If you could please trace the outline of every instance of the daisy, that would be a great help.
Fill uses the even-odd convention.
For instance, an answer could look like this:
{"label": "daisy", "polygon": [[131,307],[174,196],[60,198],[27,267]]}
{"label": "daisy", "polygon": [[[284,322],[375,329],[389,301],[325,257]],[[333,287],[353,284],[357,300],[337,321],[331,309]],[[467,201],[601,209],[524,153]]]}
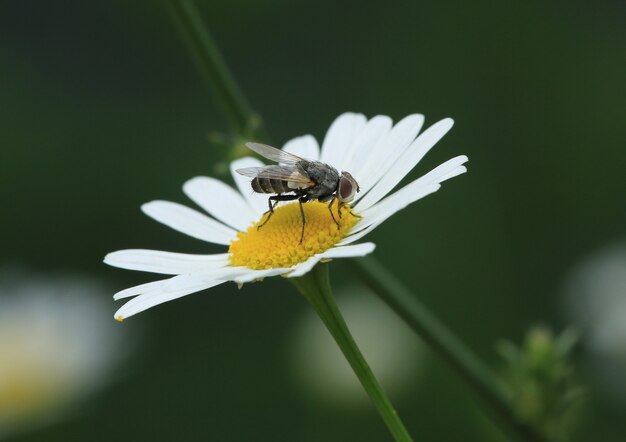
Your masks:
{"label": "daisy", "polygon": [[121,331],[104,316],[110,305],[102,297],[106,290],[98,281],[73,275],[44,276],[13,268],[0,268],[0,387],[0,440],[8,440],[20,433],[31,434],[35,428],[44,427],[69,418],[83,407],[97,392],[114,380],[116,370],[131,353],[134,346],[120,345],[133,342],[132,330]]}
{"label": "daisy", "polygon": [[265,166],[252,156],[232,161],[230,168],[237,190],[219,180],[209,177],[195,177],[183,184],[184,193],[210,216],[174,202],[154,201],[144,204],[141,208],[145,214],[177,231],[201,240],[229,247],[226,253],[204,255],[176,253],[142,249],[122,250],[108,254],[103,262],[116,267],[167,275],[171,277],[129,288],[115,294],[114,299],[134,297],[116,312],[115,317],[119,321],[159,304],[231,281],[240,285],[272,276],[299,277],[310,271],[318,262],[332,259],[363,256],[372,252],[376,246],[371,242],[354,244],[391,216],[408,205],[438,190],[442,182],[465,172],[464,163],[469,159],[462,155],[449,160],[413,182],[390,194],[399,183],[423,157],[452,127],[454,120],[447,118],[434,124],[418,136],[425,118],[418,114],[409,115],[394,125],[389,117],[380,115],[368,120],[362,114],[344,113],[332,123],[320,148],[315,138],[309,134],[295,138],[285,144],[283,150],[309,160],[317,160],[332,166],[339,171],[348,171],[360,185],[361,192],[355,196],[349,209],[356,216],[352,216],[344,209],[341,217],[336,202],[332,208],[337,224],[330,215],[327,203],[313,201],[303,204],[306,220],[304,238],[301,237],[302,220],[298,203],[281,203],[275,210],[271,220],[259,230],[258,225],[264,222],[268,196],[252,192],[250,179],[236,173],[237,169]]}

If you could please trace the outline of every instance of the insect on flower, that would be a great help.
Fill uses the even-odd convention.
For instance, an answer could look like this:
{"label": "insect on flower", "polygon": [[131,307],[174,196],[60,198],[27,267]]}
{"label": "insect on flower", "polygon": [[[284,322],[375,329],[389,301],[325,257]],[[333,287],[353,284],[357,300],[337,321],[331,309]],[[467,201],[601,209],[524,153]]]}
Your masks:
{"label": "insect on flower", "polygon": [[[302,204],[309,201],[328,202],[328,210],[338,230],[341,226],[333,214],[332,207],[334,200],[338,199],[338,217],[342,216],[341,210],[345,205],[353,200],[356,194],[360,189],[357,182],[350,173],[343,171],[339,174],[336,168],[322,162],[305,159],[279,149],[267,145],[256,143],[246,143],[247,147],[267,159],[280,163],[275,165],[237,169],[236,172],[244,176],[252,177],[251,186],[254,192],[274,195],[268,198],[268,210],[266,219],[256,227],[259,229],[268,222],[274,213],[274,209],[279,201],[292,201],[297,199],[299,203],[302,226],[300,244],[303,240],[306,220]],[[360,218],[351,211],[352,216]]]}
{"label": "insect on flower", "polygon": [[[317,263],[325,260],[363,256],[373,252],[375,243],[359,241],[405,207],[439,190],[442,183],[465,172],[466,155],[454,157],[422,176],[395,190],[401,182],[453,125],[450,118],[441,120],[420,133],[424,120],[423,114],[412,114],[394,124],[389,116],[379,115],[368,120],[364,115],[348,112],[337,117],[330,127],[320,146],[312,135],[303,135],[288,141],[280,150],[253,144],[248,147],[278,164],[268,165],[255,158],[247,157],[234,160],[229,167],[237,189],[211,177],[195,177],[184,183],[183,190],[205,213],[175,202],[156,200],[142,205],[142,210],[153,219],[193,238],[227,247],[224,253],[202,254],[175,253],[157,250],[129,249],[109,253],[104,259],[107,264],[125,269],[150,272],[170,276],[128,288],[117,293],[115,299],[133,298],[116,312],[115,319],[121,320],[157,305],[231,281],[240,285],[278,275],[297,279],[312,270]],[[301,203],[274,204],[287,198]],[[347,169],[358,178],[362,191],[350,173],[338,171]],[[328,202],[334,198],[331,211],[330,217]],[[251,192],[250,185],[261,189]],[[281,172],[277,177],[268,171]]]}

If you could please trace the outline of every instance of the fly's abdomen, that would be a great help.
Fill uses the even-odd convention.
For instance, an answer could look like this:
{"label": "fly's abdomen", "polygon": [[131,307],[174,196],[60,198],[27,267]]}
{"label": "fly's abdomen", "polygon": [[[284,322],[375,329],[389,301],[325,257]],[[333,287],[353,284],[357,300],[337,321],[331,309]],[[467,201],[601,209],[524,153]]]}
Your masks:
{"label": "fly's abdomen", "polygon": [[251,181],[251,185],[253,190],[258,193],[273,193],[277,194],[289,192],[293,190],[288,187],[288,182],[283,180],[267,178],[265,177],[256,177]]}

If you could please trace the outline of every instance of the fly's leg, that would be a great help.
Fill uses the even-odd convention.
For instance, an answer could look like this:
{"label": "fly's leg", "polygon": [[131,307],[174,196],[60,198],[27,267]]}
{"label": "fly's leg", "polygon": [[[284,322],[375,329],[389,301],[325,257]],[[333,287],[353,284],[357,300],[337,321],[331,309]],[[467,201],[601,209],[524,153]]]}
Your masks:
{"label": "fly's leg", "polygon": [[274,213],[274,208],[278,202],[279,201],[274,201],[272,198],[274,197],[269,197],[268,200],[269,211],[266,211],[264,215],[268,215],[264,221],[260,224],[257,227],[257,231],[258,230],[266,224]]}
{"label": "fly's leg", "polygon": [[303,206],[303,202],[307,202],[308,200],[307,196],[302,196],[304,197],[299,198],[300,214],[301,212],[302,224],[301,237],[299,243],[300,244],[302,244],[303,238],[304,237],[305,225],[306,221]]}
{"label": "fly's leg", "polygon": [[306,194],[298,199],[298,203],[300,204],[300,215],[302,218],[302,233],[300,233],[300,240],[299,244],[302,244],[302,240],[304,239],[304,226],[306,223],[306,219],[304,215],[304,208],[301,203],[306,203],[309,199],[309,198]]}
{"label": "fly's leg", "polygon": [[[332,206],[336,198],[334,197],[332,197],[328,205],[328,209],[330,213],[332,218],[336,225],[338,230],[340,229],[340,227],[339,223],[336,219],[332,210]],[[341,214],[339,210],[339,215],[341,219]]]}
{"label": "fly's leg", "polygon": [[269,211],[265,212],[268,216],[262,223],[257,226],[257,230],[264,226],[269,220],[274,213],[274,209],[278,203],[278,202],[283,201],[289,201],[297,199],[299,195],[283,195],[279,194],[277,195],[273,195],[268,198],[268,203]]}
{"label": "fly's leg", "polygon": [[[360,219],[362,219],[362,216],[354,213],[348,205],[348,213],[355,218]],[[341,210],[342,209],[347,206],[345,205],[340,203],[338,209],[339,216],[341,219],[342,215]]]}
{"label": "fly's leg", "polygon": [[[334,193],[329,195],[323,196],[319,198],[318,197],[318,201],[324,203],[329,202],[327,206],[331,216],[337,227],[337,229],[340,229],[340,225],[335,216],[332,210],[332,206],[337,197]],[[341,219],[341,214],[339,211],[339,215]]]}
{"label": "fly's leg", "polygon": [[349,210],[349,214],[355,218],[360,219],[362,219],[362,216],[358,214],[356,214],[351,210]]}

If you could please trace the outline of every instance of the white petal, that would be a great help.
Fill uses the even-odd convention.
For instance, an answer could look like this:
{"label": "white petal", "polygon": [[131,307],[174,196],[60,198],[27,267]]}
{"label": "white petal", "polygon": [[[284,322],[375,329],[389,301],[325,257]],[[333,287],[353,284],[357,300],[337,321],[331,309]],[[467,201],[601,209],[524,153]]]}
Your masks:
{"label": "white petal", "polygon": [[251,270],[244,267],[238,267],[224,266],[224,267],[205,270],[191,274],[182,274],[168,280],[162,287],[163,291],[171,292],[172,291],[186,290],[194,286],[212,282],[213,281],[228,281],[233,280],[233,278],[250,271]]}
{"label": "white petal", "polygon": [[331,125],[327,133],[322,146],[321,157],[321,161],[338,168],[342,167],[344,157],[346,150],[357,137],[366,124],[366,119],[364,115],[353,113],[344,113],[335,119]]}
{"label": "white petal", "polygon": [[293,267],[293,271],[285,275],[288,279],[289,278],[299,277],[311,271],[314,266],[320,261],[319,255],[315,255],[310,258],[304,262],[298,264]]}
{"label": "white petal", "polygon": [[379,182],[371,188],[358,204],[360,209],[363,210],[370,207],[381,199],[388,193],[413,169],[424,156],[453,126],[453,120],[448,118],[438,122],[430,127],[423,133],[399,156],[393,164],[382,176]]}
{"label": "white petal", "polygon": [[243,232],[254,221],[256,221],[257,216],[242,195],[231,187],[217,179],[208,177],[196,177],[189,180],[184,184],[183,189],[187,196],[212,216],[218,220]]}
{"label": "white petal", "polygon": [[352,243],[357,241],[368,234],[382,223],[382,220],[381,222],[369,224],[367,227],[356,230],[351,234],[338,243],[337,246],[344,246]]}
{"label": "white petal", "polygon": [[139,295],[153,290],[161,285],[165,282],[170,280],[171,278],[168,279],[155,281],[146,283],[128,288],[118,292],[113,296],[113,299],[116,300]]}
{"label": "white petal", "polygon": [[251,179],[236,173],[236,169],[251,167],[261,167],[266,165],[257,159],[250,157],[246,157],[233,161],[230,166],[231,174],[240,192],[249,204],[253,211],[258,217],[268,210],[267,196],[262,194],[256,193],[251,189]]}
{"label": "white petal", "polygon": [[316,139],[310,135],[306,135],[294,138],[289,141],[283,146],[283,150],[305,159],[314,160],[319,160],[320,150]]}
{"label": "white petal", "polygon": [[228,266],[222,268],[205,271],[189,275],[180,275],[167,281],[163,288],[166,291],[184,289],[191,285],[203,282],[210,282],[215,280],[228,281],[232,281],[238,283],[244,283],[267,277],[279,275],[291,270],[288,268],[274,268],[262,270],[254,270],[243,266],[233,267]]}
{"label": "white petal", "polygon": [[461,165],[468,161],[467,157],[463,155],[455,157],[438,166],[426,174],[415,181],[415,183],[419,183],[422,185],[439,184],[446,180],[459,175],[467,171],[467,169]]}
{"label": "white petal", "polygon": [[[171,292],[186,291],[202,285],[210,283],[213,281],[227,281],[227,278],[215,278],[217,277],[209,278],[205,276],[209,273],[207,272],[201,272],[203,273],[187,274],[181,274],[167,280],[161,285],[160,289],[164,292]],[[212,272],[213,275],[220,272]],[[225,269],[217,269],[221,271]]]}
{"label": "white petal", "polygon": [[[414,114],[406,117],[396,124],[382,140],[377,145],[372,152],[362,170],[359,183],[362,190],[369,191],[383,177],[415,139],[424,122],[424,117],[420,114]],[[347,169],[349,172],[349,165]]]}
{"label": "white petal", "polygon": [[346,170],[352,174],[359,182],[359,177],[360,168],[367,160],[371,155],[376,146],[387,136],[392,125],[392,120],[388,117],[379,115],[366,122],[366,124],[357,132],[353,136],[351,142],[343,147],[343,154],[331,164],[340,171]]}
{"label": "white petal", "polygon": [[445,181],[462,174],[466,172],[468,172],[467,171],[466,167],[462,166],[458,166],[453,170],[440,178],[440,182],[441,182]]}
{"label": "white petal", "polygon": [[392,126],[392,120],[388,116],[378,115],[369,120],[366,125],[350,147],[345,157],[345,164],[341,165],[342,170],[346,170],[352,174],[359,183],[360,178],[363,174],[363,168],[371,156],[373,151],[389,132]]}
{"label": "white petal", "polygon": [[237,283],[245,283],[268,277],[280,275],[290,271],[290,269],[286,268],[271,268],[273,269],[259,270],[252,270],[248,269],[245,273],[240,274],[240,275],[233,278],[233,281]]}
{"label": "white petal", "polygon": [[371,243],[364,243],[356,245],[342,246],[338,247],[334,247],[318,255],[321,259],[328,258],[326,259],[338,258],[355,257],[364,256],[374,251],[375,247],[375,244],[370,242]]}
{"label": "white petal", "polygon": [[363,256],[372,252],[375,248],[375,243],[365,243],[352,246],[334,247],[320,254],[315,255],[304,262],[294,266],[293,271],[284,276],[290,278],[299,277],[309,272],[321,259],[328,259],[350,257]]}
{"label": "white petal", "polygon": [[420,178],[421,182],[431,184],[440,183],[452,177],[457,176],[461,173],[465,172],[467,169],[462,165],[468,161],[468,157],[464,155],[455,157],[438,166]]}
{"label": "white petal", "polygon": [[138,249],[130,249],[110,253],[104,258],[104,262],[109,265],[130,270],[134,270],[171,275],[194,272],[222,267],[228,265],[228,254],[199,255],[176,253],[152,250]]}
{"label": "white petal", "polygon": [[424,185],[416,180],[385,199],[373,207],[362,213],[363,219],[355,226],[354,230],[356,231],[374,224],[379,224],[400,210],[412,203],[430,194],[435,192],[440,188],[439,184]]}
{"label": "white petal", "polygon": [[229,245],[232,239],[236,238],[236,231],[194,210],[180,204],[166,201],[153,201],[142,205],[141,208],[147,215],[171,228],[194,238],[217,244]]}
{"label": "white petal", "polygon": [[358,240],[368,234],[388,218],[400,210],[412,203],[428,195],[437,191],[440,187],[439,183],[446,179],[456,176],[466,171],[465,166],[459,165],[468,160],[466,156],[460,156],[450,160],[434,169],[430,172],[422,177],[414,181],[370,208],[360,213],[364,218],[352,229],[354,233],[343,239],[338,245],[346,245]]}
{"label": "white petal", "polygon": [[225,281],[214,281],[210,282],[203,282],[189,287],[184,290],[172,291],[166,292],[160,286],[151,291],[147,292],[132,299],[125,304],[115,313],[114,317],[120,321],[154,306],[200,291],[216,286]]}

